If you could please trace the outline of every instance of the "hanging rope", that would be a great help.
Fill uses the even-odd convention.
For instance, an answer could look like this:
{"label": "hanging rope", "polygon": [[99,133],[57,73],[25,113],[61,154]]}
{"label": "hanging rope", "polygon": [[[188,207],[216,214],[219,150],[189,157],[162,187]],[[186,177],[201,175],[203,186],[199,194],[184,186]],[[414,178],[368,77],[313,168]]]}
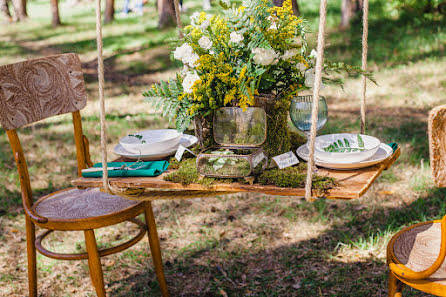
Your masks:
{"label": "hanging rope", "polygon": [[103,52],[102,29],[101,6],[101,0],[96,0],[96,35],[97,41],[98,63],[98,70],[99,92],[100,117],[101,131],[101,151],[102,155],[103,177],[103,186],[106,191],[111,193],[109,186],[108,180],[107,161],[106,136],[105,108],[104,91],[104,73]]}
{"label": "hanging rope", "polygon": [[[362,70],[365,71],[367,70],[367,65],[368,43],[368,21],[369,5],[368,0],[363,0],[363,25],[362,48]],[[366,92],[367,84],[365,74],[362,77],[362,94],[360,111],[361,115],[361,125],[360,130],[363,135],[366,131]]]}
{"label": "hanging rope", "polygon": [[307,168],[307,178],[305,188],[305,197],[307,201],[312,201],[312,179],[314,163],[314,150],[317,127],[318,114],[319,94],[321,85],[322,73],[323,62],[324,56],[325,34],[326,16],[327,0],[321,0],[320,7],[320,20],[318,36],[317,53],[316,67],[315,78],[315,82],[313,90],[313,101],[311,121],[311,126],[309,146],[309,154]]}

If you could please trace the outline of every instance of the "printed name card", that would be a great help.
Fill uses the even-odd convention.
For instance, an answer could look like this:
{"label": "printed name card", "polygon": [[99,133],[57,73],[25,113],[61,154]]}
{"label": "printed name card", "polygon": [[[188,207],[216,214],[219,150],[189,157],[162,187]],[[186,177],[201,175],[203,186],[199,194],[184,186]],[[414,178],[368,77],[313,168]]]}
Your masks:
{"label": "printed name card", "polygon": [[292,151],[285,153],[272,158],[280,169],[282,169],[295,165],[299,163],[299,161],[295,155]]}
{"label": "printed name card", "polygon": [[262,151],[260,154],[256,155],[253,159],[253,165],[254,169],[263,159],[265,159],[266,156],[265,155]]}
{"label": "printed name card", "polygon": [[187,151],[191,153],[192,155],[196,156],[196,154],[187,148],[180,144],[176,152],[175,157],[179,162],[180,162],[185,151]]}

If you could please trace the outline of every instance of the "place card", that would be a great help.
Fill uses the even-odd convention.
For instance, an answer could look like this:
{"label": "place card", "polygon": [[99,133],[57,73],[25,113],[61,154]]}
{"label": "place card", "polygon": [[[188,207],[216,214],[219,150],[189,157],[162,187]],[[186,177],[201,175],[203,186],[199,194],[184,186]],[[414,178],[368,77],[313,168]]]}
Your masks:
{"label": "place card", "polygon": [[299,161],[295,155],[292,151],[285,153],[274,157],[272,158],[280,169],[285,169],[283,168],[289,167],[295,165],[299,163]]}
{"label": "place card", "polygon": [[262,160],[266,158],[265,154],[264,153],[264,152],[259,153],[261,154],[256,155],[253,159],[253,166],[254,168],[257,167],[257,166]]}
{"label": "place card", "polygon": [[197,155],[190,150],[184,146],[180,144],[176,152],[175,157],[179,162],[180,162],[185,151],[187,151],[194,155],[195,156]]}

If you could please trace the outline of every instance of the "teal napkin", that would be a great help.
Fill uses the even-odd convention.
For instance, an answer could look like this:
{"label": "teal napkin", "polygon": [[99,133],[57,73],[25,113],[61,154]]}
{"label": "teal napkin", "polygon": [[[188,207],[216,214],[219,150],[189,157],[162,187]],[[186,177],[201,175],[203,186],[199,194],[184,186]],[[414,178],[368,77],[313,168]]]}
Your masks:
{"label": "teal napkin", "polygon": [[[157,176],[161,174],[166,171],[169,165],[169,161],[151,161],[149,162],[142,162],[138,163],[132,162],[113,162],[107,163],[109,167],[120,167],[123,165],[130,166],[131,164],[133,168],[139,168],[134,170],[108,170],[108,177],[150,177]],[[102,177],[103,171],[99,171],[97,172],[83,172],[82,175],[84,177]],[[97,163],[92,167],[102,167],[102,163]]]}
{"label": "teal napkin", "polygon": [[393,149],[393,152],[395,152],[398,147],[398,144],[394,142],[390,143],[387,144]]}

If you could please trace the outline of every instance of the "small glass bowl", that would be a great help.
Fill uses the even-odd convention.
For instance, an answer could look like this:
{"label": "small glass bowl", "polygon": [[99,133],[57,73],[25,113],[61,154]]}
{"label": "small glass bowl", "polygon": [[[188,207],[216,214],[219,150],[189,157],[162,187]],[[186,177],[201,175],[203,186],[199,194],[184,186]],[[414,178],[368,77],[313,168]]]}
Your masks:
{"label": "small glass bowl", "polygon": [[256,175],[265,169],[268,163],[268,158],[265,152],[260,148],[238,148],[222,146],[213,146],[201,152],[197,158],[197,168],[200,174],[210,177],[227,178],[242,178]]}

